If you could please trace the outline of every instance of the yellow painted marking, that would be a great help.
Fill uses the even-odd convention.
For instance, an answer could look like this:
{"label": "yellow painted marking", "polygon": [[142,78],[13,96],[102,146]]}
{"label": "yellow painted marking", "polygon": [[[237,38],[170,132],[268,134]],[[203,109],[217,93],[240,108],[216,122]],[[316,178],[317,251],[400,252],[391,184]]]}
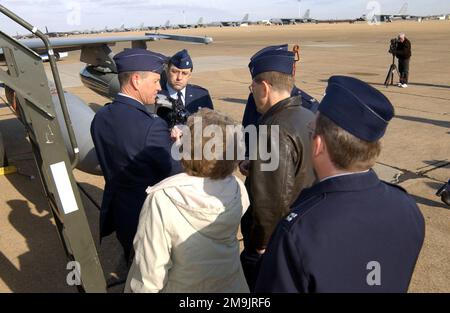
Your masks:
{"label": "yellow painted marking", "polygon": [[9,166],[5,167],[0,167],[0,176],[10,174],[15,173],[17,172],[17,168],[14,166]]}

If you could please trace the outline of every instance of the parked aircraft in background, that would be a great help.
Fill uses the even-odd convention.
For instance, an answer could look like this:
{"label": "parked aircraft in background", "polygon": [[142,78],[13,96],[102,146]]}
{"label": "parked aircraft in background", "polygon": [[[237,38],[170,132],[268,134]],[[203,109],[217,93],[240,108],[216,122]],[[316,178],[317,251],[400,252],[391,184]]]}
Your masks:
{"label": "parked aircraft in background", "polygon": [[[109,46],[119,42],[131,42],[133,48],[147,48],[147,41],[155,41],[163,39],[207,44],[212,42],[212,37],[204,37],[149,33],[139,36],[88,37],[76,38],[50,38],[50,43],[55,55],[61,55],[70,51],[81,50],[80,61],[87,64],[79,73],[82,84],[100,95],[112,99],[119,91],[117,68],[113,59],[114,54]],[[64,92],[70,116],[79,148],[80,159],[77,168],[83,171],[94,174],[100,174],[99,168],[89,130],[89,125],[95,114],[93,110],[78,97],[68,92]],[[41,39],[20,39],[19,42],[41,56],[48,53]],[[7,99],[7,104],[19,114],[20,110],[17,110],[18,102],[15,95],[14,87],[4,83],[5,94]],[[53,99],[56,107],[60,108],[58,97],[54,94]],[[4,51],[0,49],[0,62],[5,61]],[[64,122],[62,113],[58,116],[58,120],[62,126]],[[69,153],[73,156],[70,147],[70,141],[66,140]]]}
{"label": "parked aircraft in background", "polygon": [[[374,21],[379,22],[392,22],[398,20],[412,20],[421,21],[424,19],[428,19],[431,17],[429,16],[412,15],[407,13],[408,9],[408,4],[409,3],[405,2],[400,9],[398,13],[394,14],[374,14],[376,15],[370,17],[371,21],[374,22]],[[366,15],[362,17],[366,18]]]}
{"label": "parked aircraft in background", "polygon": [[206,28],[207,26],[208,25],[204,23],[203,18],[204,17],[200,17],[197,23],[192,26],[195,28]]}
{"label": "parked aircraft in background", "polygon": [[222,26],[232,27],[241,26],[248,26],[249,24],[249,15],[247,12],[241,21],[221,21],[219,22],[223,25]]}
{"label": "parked aircraft in background", "polygon": [[315,23],[317,20],[310,17],[310,8],[309,10],[308,8],[303,17],[282,18],[273,18],[269,20],[270,23],[274,25],[293,25],[301,23]]}
{"label": "parked aircraft in background", "polygon": [[200,17],[196,24],[178,24],[179,28],[198,28],[203,27],[203,28],[207,27],[207,23],[206,25],[203,21],[203,17]]}

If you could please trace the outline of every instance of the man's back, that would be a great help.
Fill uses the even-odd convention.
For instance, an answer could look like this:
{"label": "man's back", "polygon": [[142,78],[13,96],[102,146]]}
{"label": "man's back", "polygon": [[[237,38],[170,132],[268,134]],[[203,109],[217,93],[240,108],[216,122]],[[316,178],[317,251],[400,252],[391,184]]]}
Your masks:
{"label": "man's back", "polygon": [[[140,109],[138,103],[132,103],[133,99],[129,100],[120,95],[116,101],[100,110],[95,117],[91,129],[100,159],[106,182],[110,184],[113,180],[115,185],[130,188],[140,186],[146,187],[162,179],[170,169],[170,162],[167,169],[154,166],[167,161],[170,144],[170,136],[168,128],[163,120],[146,112],[144,105]],[[153,177],[155,181],[151,182]]]}
{"label": "man's back", "polygon": [[[257,121],[261,116],[261,114],[257,112],[254,98],[253,94],[249,94],[245,108],[242,123],[243,127],[247,127],[249,125],[256,125]],[[301,96],[301,105],[314,113],[317,111],[318,101],[308,94],[297,87],[295,85],[291,92],[291,96]],[[249,143],[246,143],[247,148]]]}
{"label": "man's back", "polygon": [[[283,100],[274,106],[260,118],[259,125],[275,125],[279,127],[279,139],[277,143],[279,163],[276,169],[265,171],[262,167],[266,162],[259,158],[251,162],[250,175],[247,183],[251,197],[251,207],[246,215],[258,216],[260,224],[256,227],[251,237],[255,243],[265,246],[273,230],[280,219],[289,212],[289,208],[297,197],[303,188],[311,186],[315,179],[310,157],[311,153],[310,146],[311,124],[314,120],[314,114],[301,106],[301,98],[297,96]],[[243,227],[243,232],[247,233],[246,227]]]}
{"label": "man's back", "polygon": [[[347,175],[326,180],[302,192],[289,217],[280,224],[272,239],[278,245],[269,247],[267,260],[263,260],[256,290],[262,292],[406,292],[424,239],[424,222],[423,217],[413,199],[401,188],[379,181],[375,173],[371,171],[367,173]],[[290,263],[280,262],[272,263],[279,255]]]}
{"label": "man's back", "polygon": [[411,43],[406,37],[404,41],[405,42],[398,42],[397,45],[397,49],[396,54],[397,58],[402,59],[409,59],[412,55],[411,47]]}
{"label": "man's back", "polygon": [[[96,152],[106,181],[102,204],[101,217],[101,236],[108,235],[119,225],[112,226],[112,221],[120,216],[126,220],[133,220],[132,228],[136,227],[140,209],[145,198],[145,189],[171,175],[178,173],[181,169],[180,165],[171,158],[170,151],[171,144],[169,131],[165,122],[161,119],[148,113],[143,105],[133,99],[119,95],[113,103],[101,109],[96,115],[91,126],[91,133],[96,148]],[[113,219],[111,211],[117,216]]]}

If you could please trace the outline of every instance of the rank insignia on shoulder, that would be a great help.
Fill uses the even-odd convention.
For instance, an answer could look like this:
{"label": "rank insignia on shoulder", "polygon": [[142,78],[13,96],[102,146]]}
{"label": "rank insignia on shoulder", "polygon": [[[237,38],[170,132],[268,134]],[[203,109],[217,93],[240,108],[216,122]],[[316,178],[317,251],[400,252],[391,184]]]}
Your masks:
{"label": "rank insignia on shoulder", "polygon": [[296,213],[291,213],[286,217],[286,221],[290,222],[298,216],[298,214]]}

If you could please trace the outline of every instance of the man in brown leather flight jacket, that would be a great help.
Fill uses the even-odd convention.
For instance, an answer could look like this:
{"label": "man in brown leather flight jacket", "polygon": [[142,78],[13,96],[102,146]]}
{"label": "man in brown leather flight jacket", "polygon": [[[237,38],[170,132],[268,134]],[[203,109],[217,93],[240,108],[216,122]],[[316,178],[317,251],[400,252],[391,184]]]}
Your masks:
{"label": "man in brown leather flight jacket", "polygon": [[[294,53],[287,50],[287,45],[264,48],[252,57],[249,66],[252,77],[252,83],[249,88],[253,94],[258,112],[262,114],[257,126],[260,135],[264,133],[263,128],[267,127],[267,137],[258,139],[257,151],[249,151],[250,161],[245,161],[240,164],[241,172],[248,175],[246,183],[250,198],[251,205],[241,222],[241,229],[244,239],[244,250],[241,255],[241,260],[249,287],[253,289],[257,273],[257,261],[264,252],[269,239],[277,224],[288,213],[290,207],[303,189],[312,185],[315,179],[311,161],[310,141],[314,125],[315,114],[301,106],[301,97],[297,96],[291,97],[291,91],[295,82],[293,71],[295,60]],[[271,151],[269,160],[261,154],[261,145],[264,151]],[[279,131],[277,139],[276,132],[276,127]]]}

